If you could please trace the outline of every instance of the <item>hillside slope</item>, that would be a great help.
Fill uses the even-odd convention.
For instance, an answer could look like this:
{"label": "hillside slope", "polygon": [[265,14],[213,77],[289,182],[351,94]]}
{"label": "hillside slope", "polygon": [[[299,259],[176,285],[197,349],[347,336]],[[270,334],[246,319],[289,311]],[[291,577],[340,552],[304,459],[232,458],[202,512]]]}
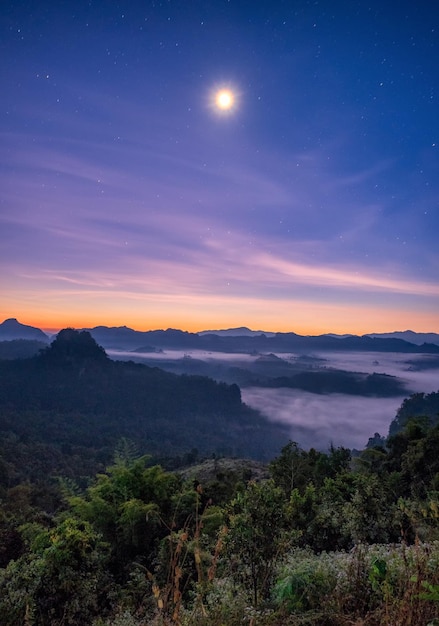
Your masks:
{"label": "hillside slope", "polygon": [[51,346],[34,358],[0,362],[0,430],[7,437],[53,446],[67,455],[111,454],[118,440],[123,436],[135,442],[141,453],[148,453],[158,457],[180,455],[198,447],[206,455],[215,453],[263,459],[272,458],[286,441],[287,435],[283,428],[267,421],[258,413],[242,403],[239,386],[216,382],[208,378],[195,376],[180,376],[135,363],[111,361],[88,333],[71,330],[61,331]]}

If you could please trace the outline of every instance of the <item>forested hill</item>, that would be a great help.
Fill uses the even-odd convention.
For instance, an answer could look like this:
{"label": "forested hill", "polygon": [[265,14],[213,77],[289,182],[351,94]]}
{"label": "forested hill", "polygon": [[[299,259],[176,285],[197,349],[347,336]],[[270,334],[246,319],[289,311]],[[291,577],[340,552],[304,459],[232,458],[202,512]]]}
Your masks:
{"label": "forested hill", "polygon": [[390,426],[389,435],[394,435],[403,430],[411,419],[416,418],[426,419],[426,423],[433,426],[439,424],[439,391],[428,394],[420,393],[413,394],[403,402]]}
{"label": "forested hill", "polygon": [[112,361],[88,333],[67,329],[59,333],[55,341],[35,358],[0,362],[0,429],[6,437],[12,437],[21,441],[51,445],[65,454],[82,455],[91,452],[111,455],[118,440],[123,437],[135,440],[141,453],[148,453],[159,457],[183,454],[195,448],[202,450],[204,455],[215,453],[266,459],[272,458],[289,437],[282,427],[269,423],[258,413],[242,403],[239,386],[216,382],[206,377],[180,376],[131,362]]}

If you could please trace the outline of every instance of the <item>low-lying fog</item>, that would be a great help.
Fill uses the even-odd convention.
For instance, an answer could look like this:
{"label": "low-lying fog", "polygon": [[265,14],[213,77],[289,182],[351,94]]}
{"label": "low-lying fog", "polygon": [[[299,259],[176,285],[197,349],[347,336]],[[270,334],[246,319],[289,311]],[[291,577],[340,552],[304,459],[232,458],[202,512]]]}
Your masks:
{"label": "low-lying fog", "polygon": [[349,448],[364,449],[369,438],[376,432],[387,436],[390,424],[404,398],[375,398],[338,394],[319,395],[302,391],[282,388],[278,389],[254,388],[242,389],[242,399],[248,405],[259,410],[270,419],[291,425],[291,438],[305,449],[312,447],[325,450],[332,442],[336,447],[341,445]]}
{"label": "low-lying fog", "polygon": [[[382,398],[335,394],[316,394],[289,388],[241,387],[242,398],[245,403],[258,410],[269,419],[291,425],[291,438],[306,449],[310,447],[325,449],[332,443],[336,446],[342,445],[351,448],[363,449],[375,431],[387,437],[390,424],[403,400],[413,392],[419,391],[427,393],[439,390],[439,369],[417,368],[415,362],[429,356],[396,353],[326,352],[312,355],[319,367],[334,368],[353,372],[380,373],[396,376],[404,381],[408,392],[398,397]],[[118,359],[132,359],[176,371],[170,364],[184,361],[196,363],[244,368],[254,363],[261,355],[219,353],[200,351],[166,351],[155,353],[134,353],[108,350],[110,357]],[[294,363],[299,355],[291,354],[277,354],[281,359]]]}

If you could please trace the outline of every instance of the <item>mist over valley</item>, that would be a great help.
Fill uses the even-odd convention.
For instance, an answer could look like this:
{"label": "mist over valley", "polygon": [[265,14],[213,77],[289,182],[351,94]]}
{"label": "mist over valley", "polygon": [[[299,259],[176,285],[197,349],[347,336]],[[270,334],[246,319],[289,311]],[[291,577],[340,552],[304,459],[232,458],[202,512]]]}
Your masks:
{"label": "mist over valley", "polygon": [[[315,447],[324,451],[330,444],[362,449],[375,431],[387,437],[389,427],[404,399],[417,392],[430,393],[439,389],[439,334],[418,334],[411,331],[361,337],[346,335],[301,336],[294,333],[273,333],[242,328],[191,333],[173,329],[141,332],[125,327],[112,328],[99,326],[87,330],[113,361],[130,361],[175,374],[210,378],[220,383],[239,386],[243,402],[273,424],[281,426],[290,438],[305,448]],[[35,354],[54,339],[38,329],[21,324],[14,318],[0,324],[0,359],[21,358]],[[422,343],[427,338],[434,343]]]}
{"label": "mist over valley", "polygon": [[[188,351],[164,350],[153,352],[108,350],[108,354],[115,359],[133,360],[180,374],[206,375],[223,382],[240,384],[242,400],[249,406],[259,411],[271,421],[281,423],[288,427],[291,438],[305,448],[327,449],[330,444],[363,450],[369,438],[376,432],[387,437],[389,427],[404,399],[416,392],[430,393],[439,390],[439,360],[436,356],[419,354],[414,358],[404,353],[348,352],[321,352],[308,355],[288,353],[268,354],[226,353],[197,350]],[[367,394],[360,389],[356,392],[354,383],[359,375],[370,376],[376,374],[384,384]],[[288,379],[299,374],[307,374],[307,380],[298,381],[296,389],[280,385],[273,388],[266,384],[283,375],[285,385]],[[318,374],[331,375],[333,387],[331,391],[318,389],[318,384],[314,379]],[[349,386],[350,393],[337,392],[340,382]],[[316,388],[316,392],[300,389],[305,383]]]}

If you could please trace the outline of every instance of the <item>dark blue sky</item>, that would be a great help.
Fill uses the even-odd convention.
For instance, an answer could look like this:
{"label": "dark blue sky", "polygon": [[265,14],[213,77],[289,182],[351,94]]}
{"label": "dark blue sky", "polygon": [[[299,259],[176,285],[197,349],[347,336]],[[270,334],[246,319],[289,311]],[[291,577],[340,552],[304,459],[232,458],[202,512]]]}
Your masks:
{"label": "dark blue sky", "polygon": [[[271,330],[293,330],[304,333],[402,330],[439,331],[439,92],[439,4],[432,2],[266,2],[220,1],[212,2],[3,2],[0,14],[1,139],[0,160],[1,315],[45,327],[127,324],[136,328],[177,327],[193,330],[244,325]],[[225,115],[214,106],[214,95],[219,88],[230,88],[236,100],[233,109]]]}

